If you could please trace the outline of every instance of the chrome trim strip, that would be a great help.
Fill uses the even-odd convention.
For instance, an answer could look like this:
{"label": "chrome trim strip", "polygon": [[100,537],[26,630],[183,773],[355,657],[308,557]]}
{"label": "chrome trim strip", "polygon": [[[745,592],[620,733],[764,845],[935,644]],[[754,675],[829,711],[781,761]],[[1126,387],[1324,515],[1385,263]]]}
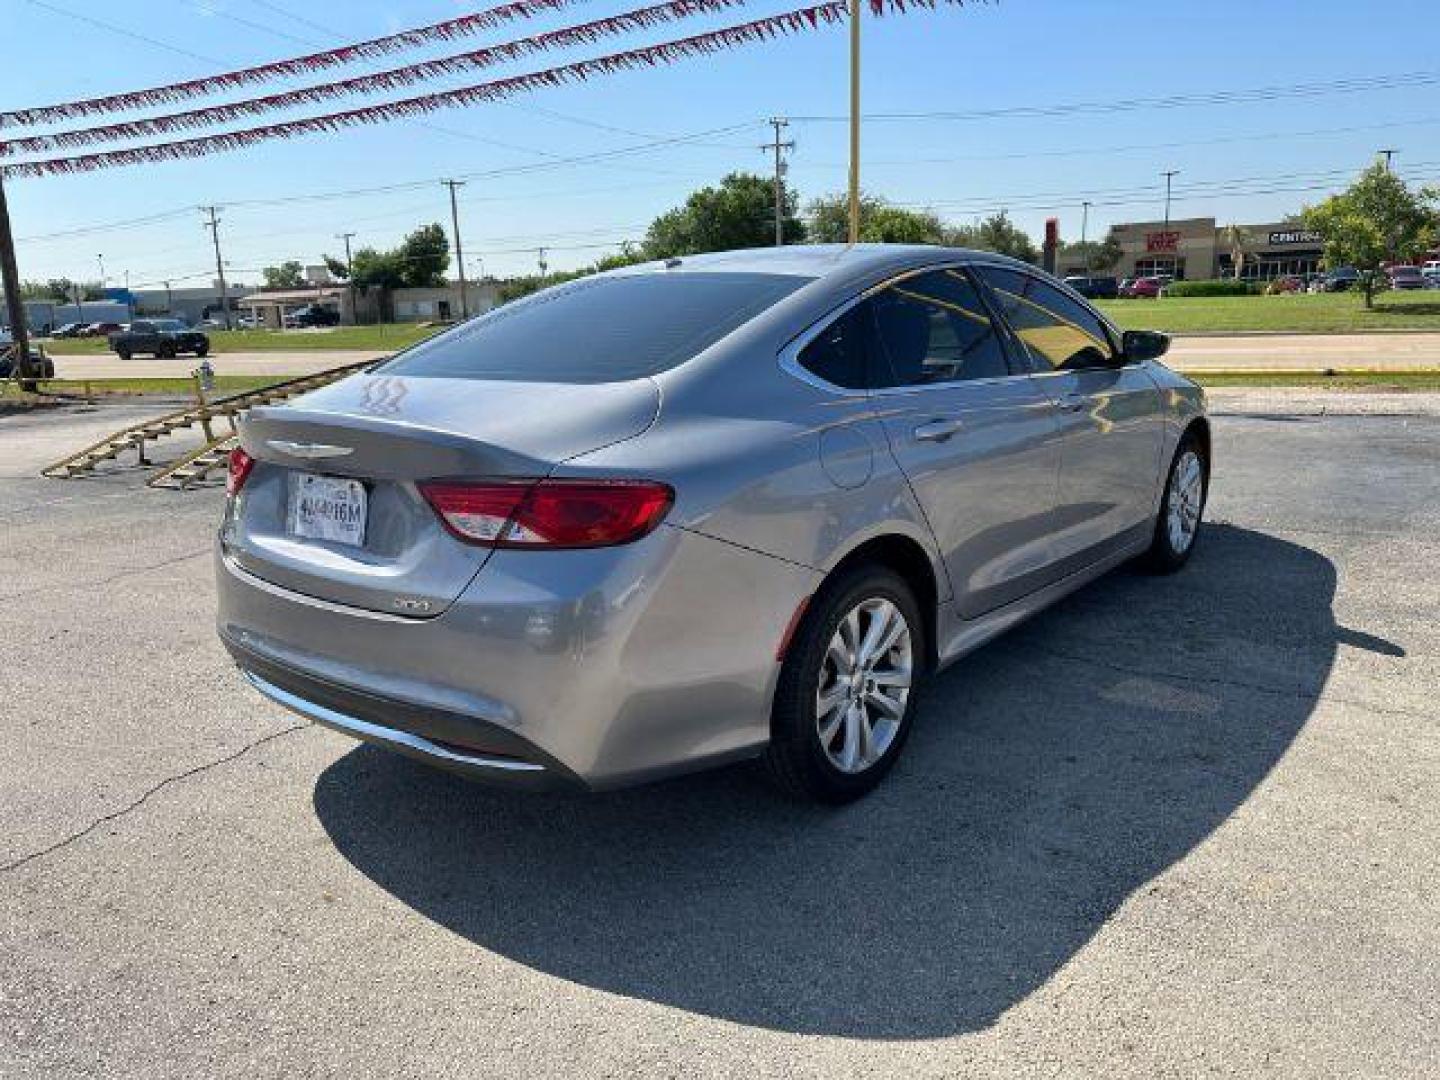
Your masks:
{"label": "chrome trim strip", "polygon": [[242,674],[256,689],[273,701],[301,716],[351,736],[403,748],[442,760],[475,768],[517,773],[545,772],[544,766],[529,762],[461,753],[422,737],[355,718],[302,698],[271,683],[252,672],[242,669]]}

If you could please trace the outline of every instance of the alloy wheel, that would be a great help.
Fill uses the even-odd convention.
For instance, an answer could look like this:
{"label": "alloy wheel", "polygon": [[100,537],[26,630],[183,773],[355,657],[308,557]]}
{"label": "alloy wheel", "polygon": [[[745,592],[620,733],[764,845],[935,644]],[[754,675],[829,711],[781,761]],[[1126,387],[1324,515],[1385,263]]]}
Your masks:
{"label": "alloy wheel", "polygon": [[1203,505],[1204,489],[1203,467],[1197,454],[1192,450],[1186,450],[1176,463],[1167,499],[1167,532],[1172,549],[1178,554],[1184,554],[1192,544],[1198,528]]}
{"label": "alloy wheel", "polygon": [[898,606],[887,599],[876,597],[861,601],[840,620],[823,658],[816,694],[816,732],[827,758],[840,771],[851,774],[864,772],[884,756],[900,730],[913,682],[913,646],[910,626]]}

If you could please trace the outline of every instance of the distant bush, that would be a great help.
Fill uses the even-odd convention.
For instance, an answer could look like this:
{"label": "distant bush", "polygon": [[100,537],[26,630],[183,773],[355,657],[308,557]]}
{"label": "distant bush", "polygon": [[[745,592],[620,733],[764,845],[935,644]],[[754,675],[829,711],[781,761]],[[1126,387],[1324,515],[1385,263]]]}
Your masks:
{"label": "distant bush", "polygon": [[1261,292],[1259,283],[1229,279],[1210,280],[1176,281],[1166,287],[1166,295],[1170,297],[1219,297],[1257,295]]}

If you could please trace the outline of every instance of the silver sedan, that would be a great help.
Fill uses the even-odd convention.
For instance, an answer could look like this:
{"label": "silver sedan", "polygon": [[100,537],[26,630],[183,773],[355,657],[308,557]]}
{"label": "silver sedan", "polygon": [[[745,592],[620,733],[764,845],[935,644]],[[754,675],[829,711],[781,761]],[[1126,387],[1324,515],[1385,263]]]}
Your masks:
{"label": "silver sedan", "polygon": [[800,796],[838,803],[865,794],[897,760],[914,720],[917,686],[933,672],[1121,563],[1138,558],[1161,572],[1182,567],[1195,547],[1208,487],[1211,439],[1201,389],[1161,364],[1165,335],[1119,331],[1077,294],[1031,267],[995,255],[930,247],[820,246],[734,252],[636,266],[558,286],[465,323],[342,382],[244,417],[218,543],[219,633],[249,681],[276,702],[342,732],[484,780],[533,787],[608,788],[745,758],[762,757],[779,785]]}

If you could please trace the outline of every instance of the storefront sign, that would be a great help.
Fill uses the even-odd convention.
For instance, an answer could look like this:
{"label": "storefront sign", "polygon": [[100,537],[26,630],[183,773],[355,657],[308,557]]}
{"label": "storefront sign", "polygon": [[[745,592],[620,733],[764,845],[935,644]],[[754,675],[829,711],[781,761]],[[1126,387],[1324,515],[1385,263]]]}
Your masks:
{"label": "storefront sign", "polygon": [[1146,252],[1174,252],[1178,250],[1181,232],[1172,230],[1148,233],[1145,235]]}
{"label": "storefront sign", "polygon": [[1323,244],[1323,235],[1317,231],[1309,230],[1272,231],[1268,236],[1268,244],[1275,245]]}

